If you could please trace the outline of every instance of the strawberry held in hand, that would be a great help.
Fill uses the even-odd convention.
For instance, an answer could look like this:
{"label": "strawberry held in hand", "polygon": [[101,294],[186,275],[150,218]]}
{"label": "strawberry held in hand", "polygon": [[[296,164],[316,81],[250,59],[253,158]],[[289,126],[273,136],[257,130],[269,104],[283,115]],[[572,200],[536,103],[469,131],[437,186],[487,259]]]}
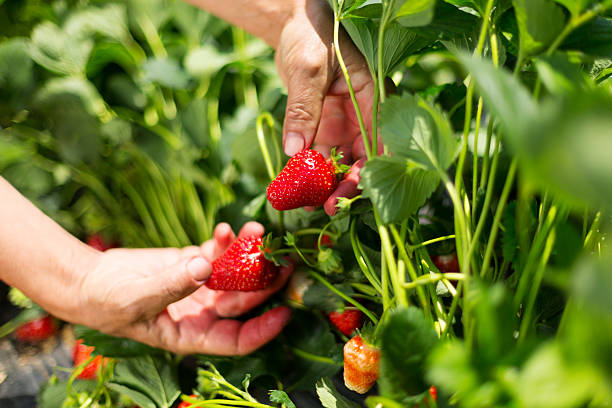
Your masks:
{"label": "strawberry held in hand", "polygon": [[358,334],[346,343],[343,350],[344,358],[344,381],[347,388],[361,394],[366,393],[374,384],[378,378],[379,372],[379,368],[380,350],[374,346],[366,343]]}
{"label": "strawberry held in hand", "polygon": [[276,277],[278,269],[274,264],[266,258],[260,247],[263,243],[261,237],[252,236],[240,238],[233,242],[227,250],[218,258],[212,264],[212,273],[205,285],[209,288],[215,290],[238,291],[251,291],[262,290],[269,286]]}
{"label": "strawberry held in hand", "polygon": [[341,312],[333,311],[335,312],[330,312],[328,316],[331,322],[345,335],[350,336],[355,330],[360,328],[363,324],[364,318],[364,313],[357,309],[346,309]]}
{"label": "strawberry held in hand", "polygon": [[280,211],[293,209],[305,206],[318,206],[323,205],[337,187],[338,182],[336,174],[338,166],[334,164],[338,158],[333,158],[330,163],[321,153],[314,150],[303,150],[291,158],[281,172],[270,184],[267,189],[267,197],[273,208]]}

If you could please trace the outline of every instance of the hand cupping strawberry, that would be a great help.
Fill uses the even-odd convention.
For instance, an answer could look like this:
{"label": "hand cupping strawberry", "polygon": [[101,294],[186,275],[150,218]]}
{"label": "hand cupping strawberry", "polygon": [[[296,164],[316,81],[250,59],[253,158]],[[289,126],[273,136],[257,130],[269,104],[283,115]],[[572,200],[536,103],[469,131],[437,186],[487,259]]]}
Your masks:
{"label": "hand cupping strawberry", "polygon": [[338,185],[337,173],[343,172],[344,168],[336,164],[337,157],[333,157],[329,162],[321,153],[314,150],[303,150],[291,158],[281,172],[270,184],[267,189],[267,197],[273,208],[280,211],[293,209],[305,206],[322,206]]}
{"label": "hand cupping strawberry", "polygon": [[264,244],[261,237],[252,236],[240,238],[234,241],[226,251],[212,263],[212,267],[213,271],[205,285],[209,288],[215,290],[240,291],[254,291],[264,289],[270,285],[277,275],[278,269],[274,263],[266,258],[264,252],[259,248]]}

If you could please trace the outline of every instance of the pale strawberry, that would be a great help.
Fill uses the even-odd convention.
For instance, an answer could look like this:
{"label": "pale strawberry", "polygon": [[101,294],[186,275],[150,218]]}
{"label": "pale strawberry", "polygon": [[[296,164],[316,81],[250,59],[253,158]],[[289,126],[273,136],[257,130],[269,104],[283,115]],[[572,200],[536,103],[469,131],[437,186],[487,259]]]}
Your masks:
{"label": "pale strawberry", "polygon": [[366,393],[374,384],[378,378],[379,372],[379,368],[380,350],[374,346],[364,342],[361,336],[357,335],[346,343],[343,350],[344,356],[344,381],[347,388],[361,394]]}

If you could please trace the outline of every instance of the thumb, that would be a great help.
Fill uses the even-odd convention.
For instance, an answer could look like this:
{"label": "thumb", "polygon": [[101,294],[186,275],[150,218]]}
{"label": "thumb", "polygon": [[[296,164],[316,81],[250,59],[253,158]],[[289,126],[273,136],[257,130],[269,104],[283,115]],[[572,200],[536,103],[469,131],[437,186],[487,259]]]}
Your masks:
{"label": "thumb", "polygon": [[200,256],[184,259],[167,268],[163,272],[151,276],[145,284],[147,288],[146,290],[157,303],[156,307],[152,307],[157,310],[162,310],[172,303],[179,301],[192,293],[200,287],[209,277],[212,272],[212,266],[207,260]]}
{"label": "thumb", "polygon": [[300,151],[311,146],[315,137],[321,116],[323,102],[329,86],[328,80],[327,82],[325,75],[321,75],[321,70],[308,70],[303,68],[288,78],[288,98],[283,130],[283,144],[285,153],[289,156],[293,156]]}

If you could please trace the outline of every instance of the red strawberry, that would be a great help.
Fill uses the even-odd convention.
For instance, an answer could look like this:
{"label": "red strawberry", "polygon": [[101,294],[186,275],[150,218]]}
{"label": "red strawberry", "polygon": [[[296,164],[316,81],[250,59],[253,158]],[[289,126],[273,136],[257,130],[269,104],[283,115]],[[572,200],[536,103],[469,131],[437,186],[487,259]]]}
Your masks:
{"label": "red strawberry", "polygon": [[[182,401],[178,406],[177,408],[186,408],[192,406],[192,404],[186,401]],[[196,398],[196,396],[197,395],[193,394],[189,396],[192,398]]]}
{"label": "red strawberry", "polygon": [[359,335],[354,337],[346,343],[343,350],[344,356],[344,380],[346,387],[358,393],[364,394],[372,387],[378,378],[379,368],[380,350],[373,346],[365,343]]}
{"label": "red strawberry", "polygon": [[54,335],[57,331],[57,324],[54,318],[50,314],[23,324],[17,328],[15,333],[18,340],[22,342],[37,342],[42,341]]}
{"label": "red strawberry", "polygon": [[252,291],[264,289],[273,281],[277,274],[277,268],[272,262],[265,258],[263,253],[259,248],[262,244],[262,238],[253,236],[240,238],[233,242],[227,250],[218,258],[212,264],[213,271],[206,284],[208,288],[216,290],[245,291]]}
{"label": "red strawberry", "polygon": [[108,241],[100,234],[93,234],[88,237],[86,243],[93,248],[103,252],[110,249],[117,247],[116,243]]}
{"label": "red strawberry", "polygon": [[329,235],[325,234],[321,237],[320,243],[322,248],[323,247],[331,248],[333,247],[333,243],[332,239]]}
{"label": "red strawberry", "polygon": [[322,154],[313,150],[303,150],[291,158],[280,173],[270,184],[267,189],[267,197],[273,208],[280,211],[293,209],[305,206],[320,206],[327,200],[338,184],[335,172],[335,166],[326,160]]}
{"label": "red strawberry", "polygon": [[436,387],[432,385],[429,390],[429,393],[434,402],[437,402],[437,391]]}
{"label": "red strawberry", "polygon": [[458,260],[456,253],[454,253],[447,255],[441,255],[432,257],[432,260],[437,268],[443,273],[447,273],[460,272]]}
{"label": "red strawberry", "polygon": [[350,336],[354,331],[362,326],[364,319],[364,313],[357,309],[346,309],[341,312],[331,312],[328,316],[331,322],[345,335]]}
{"label": "red strawberry", "polygon": [[[80,338],[75,344],[73,355],[74,365],[78,366],[87,361],[91,358],[91,354],[94,350],[94,347],[85,345]],[[103,357],[100,354],[87,364],[83,371],[79,374],[77,378],[84,379],[96,379],[98,368],[100,364],[106,365],[108,358]]]}

